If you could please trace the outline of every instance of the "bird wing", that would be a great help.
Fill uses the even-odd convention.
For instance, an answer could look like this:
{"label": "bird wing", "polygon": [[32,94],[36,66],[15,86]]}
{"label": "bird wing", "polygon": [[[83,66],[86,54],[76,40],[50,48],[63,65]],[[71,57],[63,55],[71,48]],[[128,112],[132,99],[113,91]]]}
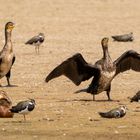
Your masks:
{"label": "bird wing", "polygon": [[131,69],[135,71],[140,71],[140,54],[139,54],[136,52],[132,50],[128,50],[130,51],[127,51],[121,55],[118,59],[114,61],[114,63],[116,66],[116,75],[120,73],[121,72],[123,72]]}
{"label": "bird wing", "polygon": [[74,55],[63,62],[59,65],[52,71],[50,73],[46,78],[45,81],[47,82],[54,78],[58,77],[62,75],[64,75],[70,79],[75,85],[78,85],[83,81],[87,80],[93,76],[97,76],[99,73],[100,72],[99,69],[94,66],[89,64],[84,60],[83,56],[79,53],[78,53]]}
{"label": "bird wing", "polygon": [[121,115],[120,111],[115,111],[112,113],[112,117],[117,118],[121,117]]}
{"label": "bird wing", "polygon": [[131,98],[130,99],[131,102],[140,100],[140,91],[139,91],[135,94],[137,95],[135,95]]}
{"label": "bird wing", "polygon": [[33,37],[24,44],[33,44],[33,43],[38,41],[40,38],[39,36],[35,36]]}
{"label": "bird wing", "polygon": [[99,114],[101,117],[108,118],[115,118],[119,115],[118,112],[112,111],[108,111],[110,112],[99,112]]}
{"label": "bird wing", "polygon": [[16,106],[12,106],[12,107],[11,111],[17,113],[23,110],[27,107],[28,102],[26,101],[23,101],[19,102]]}

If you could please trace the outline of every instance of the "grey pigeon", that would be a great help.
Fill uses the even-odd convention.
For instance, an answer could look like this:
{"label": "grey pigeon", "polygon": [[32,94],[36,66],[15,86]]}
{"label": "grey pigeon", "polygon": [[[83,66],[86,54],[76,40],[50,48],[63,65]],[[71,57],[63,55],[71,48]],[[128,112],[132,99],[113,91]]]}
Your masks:
{"label": "grey pigeon", "polygon": [[124,117],[126,113],[126,108],[127,110],[126,106],[120,106],[120,107],[113,109],[107,112],[99,112],[99,114],[101,117],[108,118],[119,118]]}
{"label": "grey pigeon", "polygon": [[43,33],[39,33],[38,35],[33,37],[24,44],[34,45],[35,46],[35,50],[37,54],[39,53],[39,49],[40,45],[44,42],[45,38],[44,34]]}
{"label": "grey pigeon", "polygon": [[135,94],[137,95],[134,95],[131,99],[130,97],[131,101],[130,102],[136,101],[134,102],[140,102],[140,91],[139,91]]}
{"label": "grey pigeon", "polygon": [[14,106],[9,110],[13,113],[18,113],[23,115],[24,116],[24,120],[26,120],[26,119],[25,115],[32,111],[35,107],[35,100],[34,99],[30,99],[28,100],[19,102],[16,106]]}
{"label": "grey pigeon", "polygon": [[133,33],[132,32],[128,34],[120,35],[112,36],[112,37],[114,40],[115,41],[125,42],[132,41],[134,40]]}

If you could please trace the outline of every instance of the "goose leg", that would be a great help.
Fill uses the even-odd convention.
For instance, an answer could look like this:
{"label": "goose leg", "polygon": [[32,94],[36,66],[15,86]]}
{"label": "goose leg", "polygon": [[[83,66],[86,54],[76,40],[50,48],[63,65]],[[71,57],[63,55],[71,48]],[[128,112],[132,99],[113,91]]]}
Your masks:
{"label": "goose leg", "polygon": [[10,79],[11,74],[11,70],[9,70],[9,71],[6,75],[8,86],[11,86],[10,82],[9,78]]}
{"label": "goose leg", "polygon": [[111,100],[110,95],[111,85],[108,86],[110,87],[106,90],[107,98],[108,96],[108,101],[112,101],[112,98]]}

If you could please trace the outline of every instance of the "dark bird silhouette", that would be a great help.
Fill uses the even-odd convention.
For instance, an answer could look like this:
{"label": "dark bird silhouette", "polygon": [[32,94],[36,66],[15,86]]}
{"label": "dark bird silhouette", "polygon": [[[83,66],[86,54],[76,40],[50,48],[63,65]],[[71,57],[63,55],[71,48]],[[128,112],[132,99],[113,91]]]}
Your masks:
{"label": "dark bird silhouette", "polygon": [[133,101],[138,102],[140,102],[140,91],[139,91],[135,94],[137,95],[134,95],[131,99],[130,97],[130,102],[135,102]]}
{"label": "dark bird silhouette", "polygon": [[34,99],[30,99],[28,100],[19,102],[16,106],[14,106],[9,110],[13,113],[18,113],[23,115],[24,116],[24,120],[26,120],[26,119],[25,115],[32,111],[33,109],[34,111],[35,105],[35,100]]}
{"label": "dark bird silhouette", "polygon": [[13,63],[14,65],[15,59],[15,55],[13,51],[13,47],[11,39],[12,30],[14,27],[14,23],[12,22],[8,22],[5,26],[5,44],[1,52],[0,53],[0,79],[4,77],[5,75],[7,79],[8,86],[12,86],[11,85],[9,80],[11,75],[11,70]]}
{"label": "dark bird silhouette", "polygon": [[0,118],[12,118],[14,114],[10,112],[10,109],[12,105],[12,102],[5,91],[0,91]]}
{"label": "dark bird silhouette", "polygon": [[44,41],[45,37],[43,33],[39,33],[38,35],[33,37],[24,44],[34,45],[35,46],[35,50],[37,54],[39,54],[39,50],[40,46]]}
{"label": "dark bird silhouette", "polygon": [[107,96],[109,101],[111,101],[110,94],[111,86],[111,82],[115,76],[122,72],[126,71],[130,69],[137,71],[140,71],[140,54],[132,50],[127,51],[122,54],[118,59],[113,62],[109,54],[108,49],[108,38],[103,38],[101,42],[103,51],[103,58],[99,60],[93,65],[90,64],[85,61],[83,57],[80,53],[78,53],[71,57],[66,60],[59,65],[53,70],[49,73],[45,80],[47,82],[48,82],[52,79],[57,77],[63,75],[69,78],[74,84],[78,86],[81,82],[90,79],[92,76],[93,78],[93,79],[91,83],[88,87],[88,88],[77,91],[76,93],[83,92],[91,93],[93,96],[93,100],[95,100],[95,95],[100,93],[104,91],[106,91]]}
{"label": "dark bird silhouette", "polygon": [[132,41],[134,40],[133,33],[132,32],[128,34],[120,35],[112,36],[112,37],[114,40],[115,41],[125,42]]}
{"label": "dark bird silhouette", "polygon": [[120,107],[113,109],[107,112],[99,112],[99,114],[101,117],[108,118],[120,118],[125,116],[126,114],[126,110],[127,110],[126,106],[120,106]]}

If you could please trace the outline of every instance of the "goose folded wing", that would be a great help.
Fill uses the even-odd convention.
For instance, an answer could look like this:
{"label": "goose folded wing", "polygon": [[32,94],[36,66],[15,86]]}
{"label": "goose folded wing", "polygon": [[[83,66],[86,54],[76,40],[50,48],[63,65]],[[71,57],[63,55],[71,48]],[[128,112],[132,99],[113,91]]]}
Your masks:
{"label": "goose folded wing", "polygon": [[131,50],[130,50],[128,51],[127,51],[120,56],[116,61],[114,61],[115,66],[116,64],[116,75],[120,73],[131,69],[138,72],[140,71],[140,54],[135,51]]}
{"label": "goose folded wing", "polygon": [[99,74],[99,72],[98,68],[96,68],[92,65],[88,64],[84,59],[80,53],[78,53],[69,58],[65,61],[63,62],[59,65],[47,76],[45,81],[47,82],[54,78],[58,77],[62,75],[64,75],[70,79],[75,85],[78,85],[83,81],[87,80],[93,76],[95,76]]}

